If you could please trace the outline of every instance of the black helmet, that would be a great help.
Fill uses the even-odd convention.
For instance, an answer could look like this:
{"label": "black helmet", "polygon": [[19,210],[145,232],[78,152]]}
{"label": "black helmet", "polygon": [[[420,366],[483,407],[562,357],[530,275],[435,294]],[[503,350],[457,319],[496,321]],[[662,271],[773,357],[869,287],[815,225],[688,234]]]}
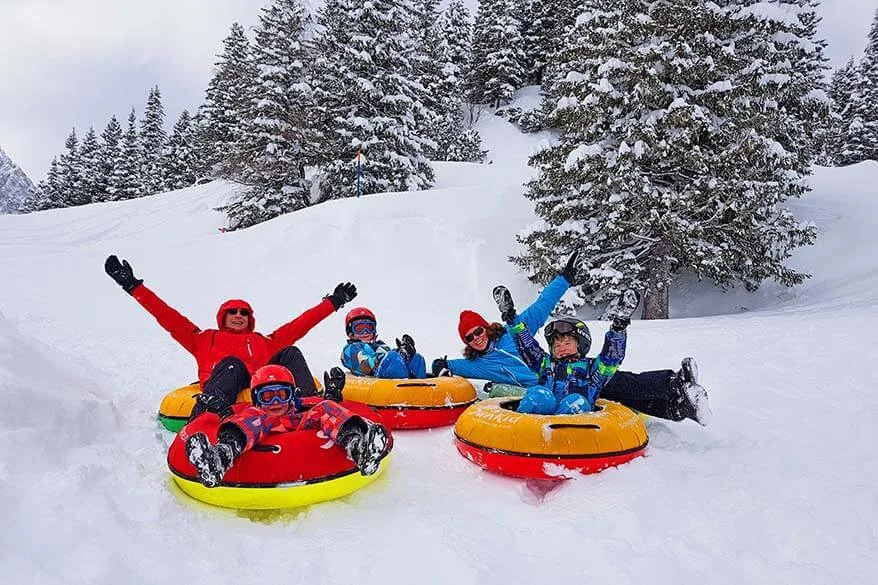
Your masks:
{"label": "black helmet", "polygon": [[577,343],[577,352],[581,358],[586,356],[590,350],[591,342],[591,337],[590,332],[586,324],[581,320],[571,317],[563,317],[549,322],[544,329],[544,335],[549,346],[549,353],[554,343],[554,338],[558,335],[573,335]]}

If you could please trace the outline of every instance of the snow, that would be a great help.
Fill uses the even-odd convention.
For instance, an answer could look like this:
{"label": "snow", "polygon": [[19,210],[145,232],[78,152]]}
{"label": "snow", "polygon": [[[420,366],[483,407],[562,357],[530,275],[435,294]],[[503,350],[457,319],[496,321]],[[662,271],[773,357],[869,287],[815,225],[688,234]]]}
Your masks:
{"label": "snow", "polygon": [[[5,583],[251,583],[526,583],[591,581],[612,584],[871,583],[878,568],[878,469],[874,464],[878,378],[872,365],[878,361],[878,258],[875,254],[878,164],[815,170],[812,193],[792,205],[799,216],[814,221],[821,231],[816,245],[797,252],[790,263],[814,276],[792,291],[769,283],[753,295],[736,289],[726,294],[684,276],[672,290],[672,320],[632,323],[625,367],[634,370],[676,367],[684,355],[695,355],[715,414],[710,427],[651,420],[649,455],[617,469],[547,487],[491,475],[456,454],[450,428],[396,434],[393,464],[374,485],[341,500],[283,513],[240,514],[197,505],[171,488],[165,460],[170,435],[159,428],[154,415],[164,393],[195,378],[193,360],[103,273],[103,261],[110,252],[128,259],[147,284],[199,325],[212,326],[217,305],[228,297],[247,297],[255,306],[259,330],[266,331],[315,303],[339,281],[354,281],[387,339],[408,331],[427,357],[458,354],[457,314],[466,307],[494,316],[491,287],[507,284],[521,307],[538,292],[506,258],[517,251],[513,236],[535,219],[521,185],[531,174],[524,161],[545,134],[523,135],[497,116],[484,115],[478,126],[492,164],[437,163],[435,188],[427,192],[382,194],[322,204],[242,231],[220,234],[225,218],[212,209],[230,199],[234,187],[217,182],[140,199],[0,218],[0,387],[5,403],[0,418],[0,573]],[[343,340],[343,311],[317,327],[300,344],[316,371],[336,365]]]}

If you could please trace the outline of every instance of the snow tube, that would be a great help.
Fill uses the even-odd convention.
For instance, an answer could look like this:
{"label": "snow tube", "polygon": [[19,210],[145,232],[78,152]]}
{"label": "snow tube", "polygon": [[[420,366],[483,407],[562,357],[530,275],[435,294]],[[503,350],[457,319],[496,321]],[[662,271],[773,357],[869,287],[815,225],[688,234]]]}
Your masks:
{"label": "snow tube", "polygon": [[[236,509],[264,510],[300,507],[345,496],[374,482],[387,468],[389,456],[383,458],[376,473],[365,477],[347,457],[344,450],[312,430],[270,434],[261,444],[241,455],[217,487],[207,488],[197,481],[196,471],[186,457],[184,444],[179,435],[174,438],[168,453],[168,463],[174,483],[190,497],[215,506]],[[351,411],[371,420],[380,420],[380,416],[364,405],[345,404]]]}
{"label": "snow tube", "polygon": [[[178,432],[187,423],[195,402],[197,395],[201,393],[201,386],[196,382],[173,390],[164,397],[159,407],[158,418],[161,424],[169,431]],[[241,391],[238,395],[236,400],[237,404],[243,402],[251,403],[250,389],[248,388]],[[315,379],[315,383],[319,391],[323,386]]]}
{"label": "snow tube", "polygon": [[457,376],[420,379],[385,379],[348,375],[343,392],[344,399],[366,404],[378,411],[381,415],[385,425],[392,429],[420,429],[451,425],[456,421],[463,411],[476,402],[476,390],[468,380]]}
{"label": "snow tube", "polygon": [[648,435],[640,418],[635,412],[620,404],[604,400],[597,400],[598,411],[573,415],[537,415],[514,412],[521,399],[496,398],[483,401],[469,408],[459,417],[455,429],[455,441],[457,449],[465,458],[492,472],[513,477],[545,479],[569,478],[576,474],[595,473],[607,468],[619,465],[644,454],[648,441]]}

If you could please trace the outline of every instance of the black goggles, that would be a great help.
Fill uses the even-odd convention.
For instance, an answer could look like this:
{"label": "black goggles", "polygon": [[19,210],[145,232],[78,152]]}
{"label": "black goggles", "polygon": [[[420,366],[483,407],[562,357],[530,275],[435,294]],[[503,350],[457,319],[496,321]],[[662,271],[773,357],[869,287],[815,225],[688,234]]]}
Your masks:
{"label": "black goggles", "polygon": [[551,338],[558,335],[570,334],[577,330],[577,325],[567,321],[553,321],[544,328],[544,336],[547,338]]}

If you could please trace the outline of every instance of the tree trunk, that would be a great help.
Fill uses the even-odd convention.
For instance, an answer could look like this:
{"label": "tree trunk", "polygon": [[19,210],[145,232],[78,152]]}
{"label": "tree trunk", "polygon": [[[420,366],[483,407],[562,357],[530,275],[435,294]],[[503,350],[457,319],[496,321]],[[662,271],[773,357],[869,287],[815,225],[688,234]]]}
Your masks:
{"label": "tree trunk", "polygon": [[647,289],[643,300],[642,319],[668,319],[670,268],[670,261],[667,244],[659,243],[653,249],[647,268]]}

